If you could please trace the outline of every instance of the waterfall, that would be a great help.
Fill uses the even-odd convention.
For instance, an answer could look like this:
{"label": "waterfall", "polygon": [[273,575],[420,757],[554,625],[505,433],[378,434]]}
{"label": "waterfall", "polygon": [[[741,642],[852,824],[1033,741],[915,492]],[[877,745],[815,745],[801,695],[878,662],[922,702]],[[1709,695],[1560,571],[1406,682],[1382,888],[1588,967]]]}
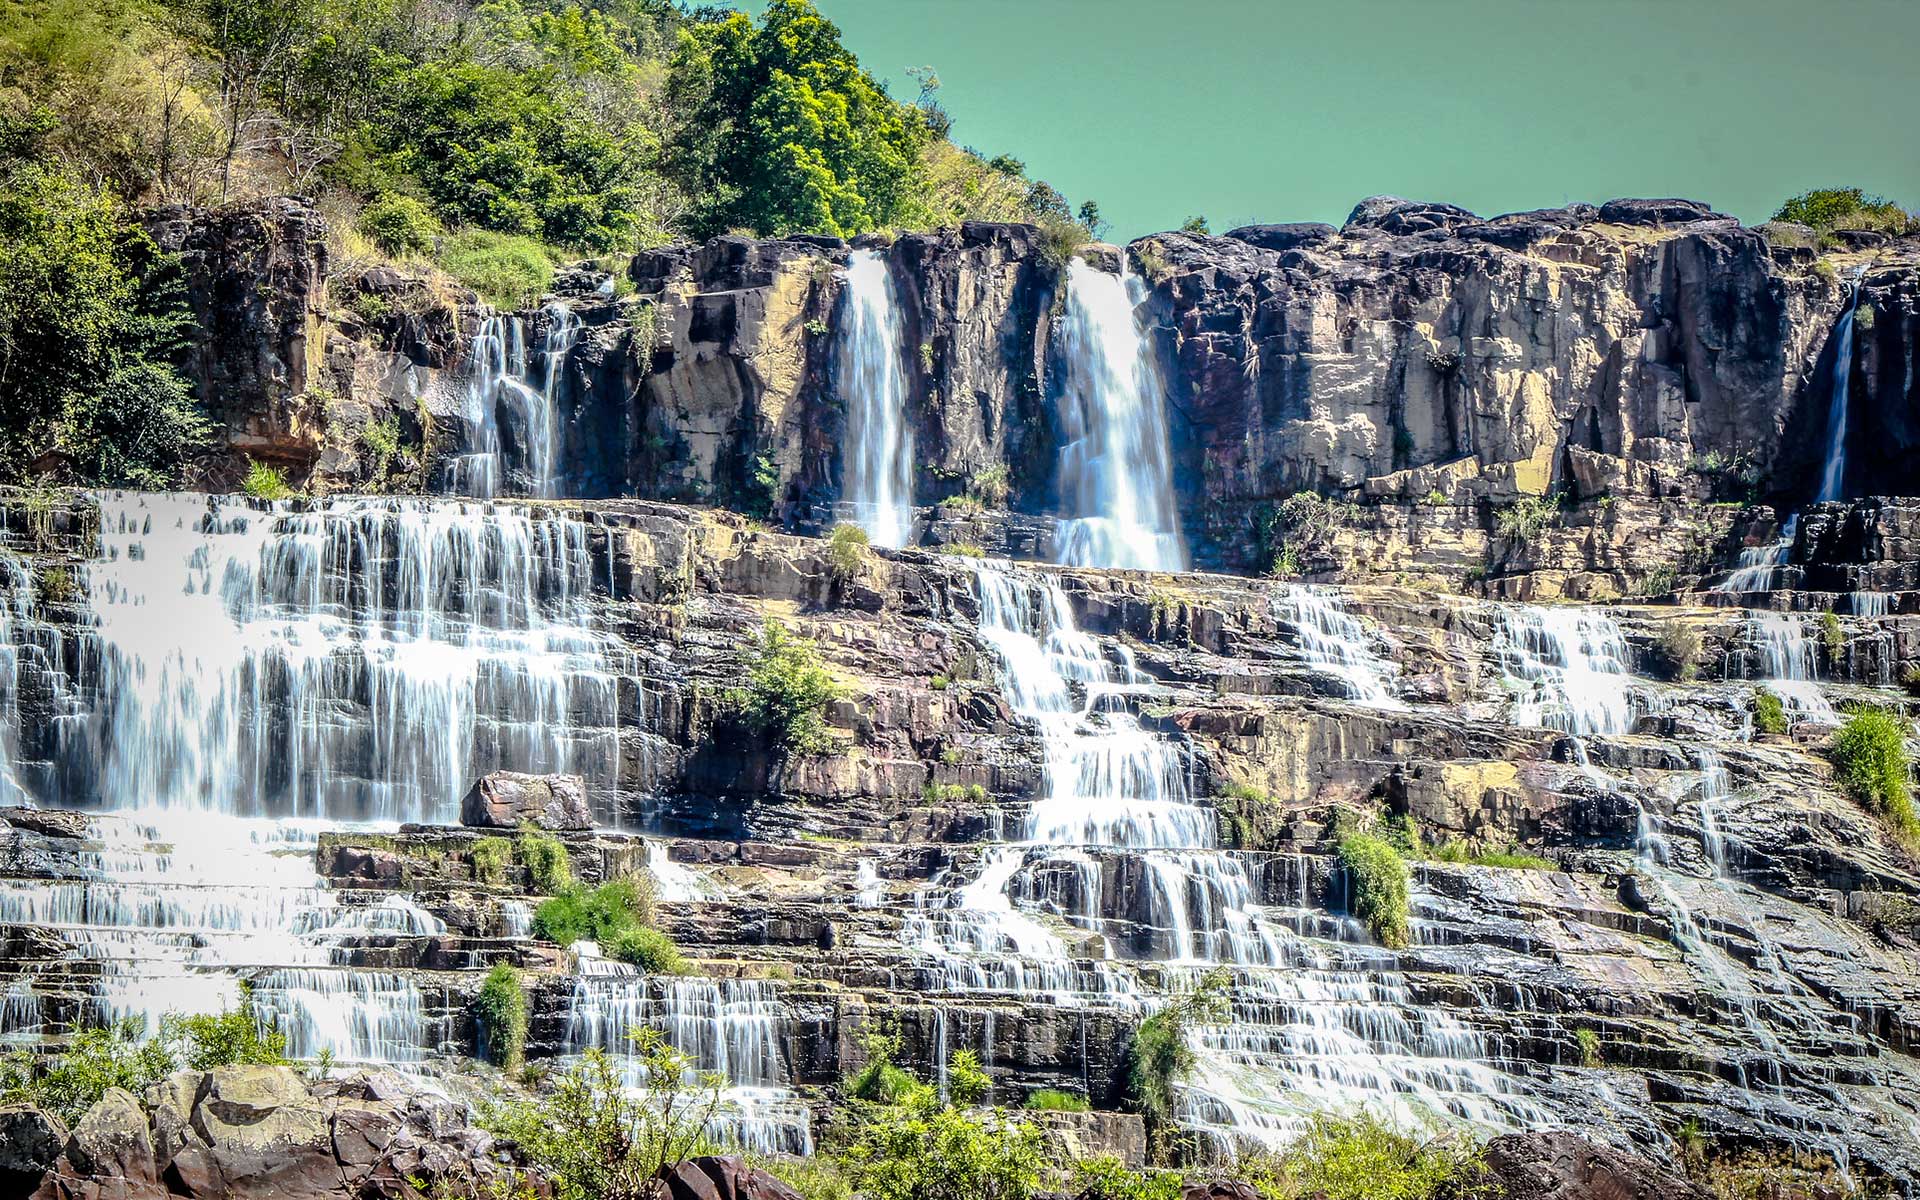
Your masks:
{"label": "waterfall", "polygon": [[1137,319],[1138,280],[1100,272],[1078,258],[1069,263],[1066,306],[1059,339],[1065,378],[1059,405],[1064,437],[1059,466],[1060,491],[1068,516],[1059,523],[1057,558],[1071,565],[1173,571],[1186,570],[1188,561],[1175,506],[1163,391],[1144,330]]}
{"label": "waterfall", "polygon": [[1492,608],[1492,652],[1511,694],[1510,720],[1519,726],[1556,728],[1577,736],[1627,732],[1633,717],[1625,641],[1616,622],[1602,614],[1585,608],[1502,605]]}
{"label": "waterfall", "polygon": [[1836,346],[1826,438],[1826,455],[1816,502],[1838,501],[1844,498],[1848,409],[1855,313],[1864,288],[1861,278],[1856,277],[1848,305],[1835,327],[1832,340]]}
{"label": "waterfall", "polygon": [[710,1128],[715,1137],[754,1153],[806,1155],[812,1152],[810,1116],[792,1089],[784,1047],[785,1006],[771,981],[643,976],[622,964],[608,963],[606,969],[577,976],[565,1033],[566,1046],[574,1054],[595,1047],[615,1057],[627,1087],[642,1088],[647,1081],[639,1060],[630,1054],[630,1030],[653,1028],[690,1060],[691,1071],[716,1073],[728,1081],[722,1107]]}
{"label": "waterfall", "polygon": [[1799,517],[1797,513],[1789,517],[1775,540],[1762,546],[1743,548],[1738,558],[1736,568],[1727,578],[1713,588],[1715,593],[1732,595],[1767,592],[1774,589],[1780,571],[1789,559],[1796,537]]}
{"label": "waterfall", "polygon": [[896,548],[910,544],[913,537],[912,489],[914,438],[906,412],[908,386],[902,363],[902,324],[894,284],[884,258],[872,249],[852,252],[845,273],[845,308],[835,358],[837,383],[848,417],[843,494],[874,545]]}
{"label": "waterfall", "polygon": [[1752,611],[1746,626],[1747,658],[1751,678],[1751,661],[1757,654],[1761,678],[1767,688],[1779,696],[1791,711],[1816,720],[1834,720],[1837,714],[1822,693],[1817,680],[1815,649],[1798,617],[1792,614]]}
{"label": "waterfall", "polygon": [[475,776],[499,767],[537,772],[572,771],[610,782],[617,767],[616,688],[608,641],[593,631],[587,598],[592,572],[583,524],[484,505],[365,499],[266,509],[203,497],[117,494],[101,497],[103,560],[87,567],[100,700],[87,726],[84,753],[96,767],[100,800],[114,809],[131,803],[244,815],[299,815],[341,820],[444,822],[454,819],[459,798]]}
{"label": "waterfall", "polygon": [[91,981],[90,1019],[131,1019],[152,1030],[165,1013],[216,1011],[238,1002],[241,980],[252,981],[255,1003],[287,1033],[292,1055],[330,1052],[344,1061],[418,1062],[446,1041],[409,976],[355,969],[355,945],[365,938],[433,937],[446,931],[438,919],[404,896],[334,892],[314,869],[319,834],[338,829],[389,830],[402,821],[448,823],[473,776],[494,768],[580,772],[602,785],[618,778],[617,679],[611,640],[595,632],[586,526],[493,504],[365,499],[259,505],[241,499],[115,493],[100,496],[99,556],[79,566],[83,627],[64,636],[27,618],[25,571],[0,557],[0,743],[11,760],[21,732],[17,677],[31,660],[59,710],[46,735],[51,764],[36,763],[11,798],[60,799],[89,806],[85,838],[62,848],[62,874],[0,881],[0,922],[32,922],[53,928]]}
{"label": "waterfall", "polygon": [[1301,653],[1311,667],[1343,681],[1348,697],[1362,704],[1380,708],[1405,708],[1394,696],[1392,688],[1393,666],[1374,652],[1367,627],[1347,613],[1337,592],[1307,585],[1287,584],[1272,599],[1276,616],[1293,624]]}
{"label": "waterfall", "polygon": [[[559,442],[558,391],[565,363],[582,329],[577,315],[557,302],[542,310],[547,324],[537,369],[527,354],[524,322],[516,315],[491,315],[483,321],[471,341],[462,413],[468,428],[468,450],[452,463],[452,490],[457,494],[487,499],[507,492],[516,472],[525,482],[519,489],[539,498],[557,495]],[[518,453],[510,462],[509,441]]]}

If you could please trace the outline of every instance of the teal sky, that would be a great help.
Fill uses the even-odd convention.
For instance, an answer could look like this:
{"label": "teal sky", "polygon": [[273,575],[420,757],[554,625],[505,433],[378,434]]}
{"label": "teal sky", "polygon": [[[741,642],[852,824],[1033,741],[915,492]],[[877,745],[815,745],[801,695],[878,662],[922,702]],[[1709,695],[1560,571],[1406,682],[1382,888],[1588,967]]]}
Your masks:
{"label": "teal sky", "polygon": [[1920,207],[1920,145],[1912,122],[1920,91],[1920,3],[1915,0],[1375,0],[1300,3],[1247,0],[816,0],[865,65],[903,99],[916,94],[907,66],[933,65],[957,141],[988,154],[1012,153],[1074,201],[1097,199],[1117,241],[1176,226],[1189,215],[1206,214],[1216,232],[1249,222],[1342,221],[1357,200],[1379,192],[1459,204],[1484,215],[1622,196],[1688,196],[1755,223],[1787,196],[1817,186],[1858,185]]}

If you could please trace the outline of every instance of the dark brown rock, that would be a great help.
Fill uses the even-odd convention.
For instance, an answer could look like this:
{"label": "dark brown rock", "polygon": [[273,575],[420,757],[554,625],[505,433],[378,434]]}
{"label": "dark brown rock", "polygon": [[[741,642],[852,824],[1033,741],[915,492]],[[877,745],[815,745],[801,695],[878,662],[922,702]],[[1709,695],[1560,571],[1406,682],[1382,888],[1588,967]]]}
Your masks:
{"label": "dark brown rock", "polygon": [[498,770],[480,778],[464,797],[461,810],[461,823],[474,828],[515,829],[528,824],[547,830],[582,830],[593,828],[593,818],[586,799],[584,782],[576,775],[534,775]]}
{"label": "dark brown rock", "polygon": [[1680,1175],[1637,1156],[1613,1148],[1596,1145],[1570,1133],[1545,1131],[1496,1137],[1488,1145],[1485,1158],[1487,1170],[1502,1186],[1506,1200],[1711,1200],[1711,1194]]}
{"label": "dark brown rock", "polygon": [[0,1188],[7,1188],[7,1194],[16,1194],[32,1187],[60,1156],[69,1133],[57,1117],[31,1105],[0,1106]]}
{"label": "dark brown rock", "polygon": [[752,1167],[740,1155],[697,1157],[663,1169],[658,1177],[664,1182],[668,1200],[801,1200],[799,1193],[767,1171]]}

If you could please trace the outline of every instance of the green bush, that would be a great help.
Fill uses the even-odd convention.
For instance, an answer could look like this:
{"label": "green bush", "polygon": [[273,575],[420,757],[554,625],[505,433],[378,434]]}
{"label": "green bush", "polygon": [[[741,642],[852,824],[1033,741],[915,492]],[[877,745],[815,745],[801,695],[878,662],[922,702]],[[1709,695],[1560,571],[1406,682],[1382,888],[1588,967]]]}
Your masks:
{"label": "green bush", "polygon": [[1656,639],[1656,648],[1668,678],[1681,683],[1692,681],[1697,676],[1701,639],[1699,632],[1694,626],[1680,619],[1670,619],[1662,623]]}
{"label": "green bush", "polygon": [[370,202],[361,212],[355,227],[385,255],[396,258],[430,252],[442,231],[440,223],[424,203],[409,196],[389,194]]}
{"label": "green bush", "polygon": [[866,559],[870,543],[868,534],[859,524],[843,522],[836,525],[832,531],[828,546],[831,570],[836,579],[844,582],[852,579]]}
{"label": "green bush", "polygon": [[1030,1093],[1026,1098],[1025,1107],[1032,1110],[1043,1111],[1083,1112],[1091,1110],[1090,1102],[1080,1094],[1059,1089],[1043,1088]]}
{"label": "green bush", "polygon": [[1588,1028],[1582,1028],[1576,1031],[1576,1039],[1580,1054],[1581,1065],[1588,1068],[1596,1068],[1601,1066],[1603,1062],[1600,1040],[1596,1031]]}
{"label": "green bush", "polygon": [[992,1093],[991,1078],[982,1067],[977,1053],[970,1049],[962,1049],[954,1053],[949,1063],[947,1073],[947,1090],[952,1103],[962,1107],[970,1107],[984,1104]]}
{"label": "green bush", "polygon": [[243,985],[240,1004],[217,1014],[201,1014],[169,1018],[162,1024],[161,1041],[171,1044],[174,1053],[183,1064],[196,1070],[208,1070],[218,1066],[237,1065],[281,1065],[287,1062],[284,1053],[287,1039],[268,1018],[263,1017],[252,1002],[251,991]]}
{"label": "green bush", "polygon": [[670,1045],[659,1031],[644,1027],[633,1030],[630,1062],[638,1071],[641,1088],[631,1088],[620,1065],[601,1050],[591,1049],[532,1100],[483,1106],[480,1124],[515,1147],[521,1160],[552,1185],[555,1200],[645,1200],[656,1195],[658,1171],[709,1148],[708,1129],[721,1103],[725,1077],[695,1070],[693,1060]]}
{"label": "green bush", "polygon": [[528,1021],[528,1009],[518,970],[502,962],[490,970],[477,995],[474,1010],[479,1033],[479,1048],[481,1057],[509,1071],[517,1071],[523,1063]]}
{"label": "green bush", "polygon": [[1463,841],[1451,840],[1432,848],[1426,855],[1434,861],[1508,869],[1557,870],[1559,866],[1550,860],[1512,848],[1491,850],[1473,848]]}
{"label": "green bush", "polygon": [[1830,609],[1822,614],[1822,640],[1830,660],[1836,658],[1844,650],[1846,642],[1844,631],[1836,614]]}
{"label": "green bush", "polygon": [[248,472],[243,481],[242,486],[245,493],[254,498],[267,501],[278,501],[290,498],[294,493],[280,470],[255,460],[250,463]]}
{"label": "green bush", "polygon": [[1004,507],[1010,497],[1011,487],[1008,467],[1002,463],[997,463],[972,473],[968,485],[968,493],[979,501],[984,507],[997,508]]}
{"label": "green bush", "polygon": [[495,308],[505,311],[530,308],[551,285],[554,266],[544,247],[530,238],[469,228],[446,238],[442,241],[437,261],[441,267]]}
{"label": "green bush", "polygon": [[1160,1140],[1173,1115],[1175,1084],[1189,1074],[1197,1063],[1186,1034],[1193,1024],[1223,1021],[1230,1012],[1228,993],[1230,974],[1219,968],[1201,979],[1192,991],[1173,997],[1166,1006],[1140,1022],[1127,1055],[1128,1096],[1133,1106],[1146,1117],[1150,1133]]}
{"label": "green bush", "polygon": [[532,885],[538,893],[550,895],[558,894],[573,883],[568,850],[557,838],[527,829],[519,834],[515,854],[521,864],[527,868]]}
{"label": "green bush", "polygon": [[513,849],[511,843],[503,837],[488,836],[475,841],[469,853],[469,860],[475,881],[493,884],[505,883],[507,869],[513,857]]}
{"label": "green bush", "polygon": [[813,641],[790,633],[777,620],[767,620],[750,662],[750,687],[729,693],[730,706],[768,737],[777,749],[787,754],[808,755],[824,753],[834,746],[825,718],[826,705],[844,695],[844,690],[822,664]]}
{"label": "green bush", "polygon": [[939,1105],[930,1088],[919,1088],[903,1103],[882,1108],[861,1129],[844,1158],[853,1185],[870,1200],[1025,1200],[1035,1192],[1047,1163],[1044,1140],[1035,1126],[1012,1119],[999,1110],[976,1113]]}
{"label": "green bush", "polygon": [[1784,704],[1778,694],[1763,688],[1755,693],[1753,717],[1755,729],[1760,733],[1772,735],[1783,735],[1789,730],[1789,723]]}
{"label": "green bush", "polygon": [[1369,835],[1356,833],[1348,836],[1340,843],[1339,854],[1347,882],[1349,911],[1364,923],[1383,946],[1394,949],[1403,949],[1410,943],[1410,918],[1408,892],[1410,873],[1400,854],[1384,841]]}
{"label": "green bush", "polygon": [[1884,709],[1866,708],[1854,712],[1835,736],[1830,752],[1842,784],[1861,802],[1884,816],[1905,838],[1920,836],[1920,819],[1916,818],[1911,793],[1912,765],[1905,741],[1908,730],[1905,720]]}
{"label": "green bush", "polygon": [[1897,204],[1854,188],[1814,189],[1788,200],[1777,210],[1772,219],[1809,226],[1821,232],[1843,229],[1877,230],[1898,235],[1914,230],[1916,219]]}
{"label": "green bush", "polygon": [[629,963],[650,974],[684,975],[689,973],[689,966],[672,938],[661,930],[650,927],[636,927],[615,933],[603,948],[608,957]]}
{"label": "green bush", "polygon": [[1519,497],[1497,510],[1494,526],[1499,536],[1520,545],[1531,543],[1557,519],[1560,501],[1557,495]]}
{"label": "green bush", "polygon": [[585,939],[607,946],[615,936],[644,924],[648,914],[646,900],[631,879],[615,879],[592,889],[569,883],[538,906],[534,913],[533,930],[536,936],[563,946]]}
{"label": "green bush", "polygon": [[1070,1192],[1080,1200],[1178,1200],[1184,1193],[1183,1179],[1176,1171],[1135,1171],[1127,1168],[1119,1158],[1108,1155],[1074,1162],[1070,1179]]}
{"label": "green bush", "polygon": [[1493,1194],[1483,1172],[1479,1144],[1459,1134],[1445,1134],[1427,1139],[1398,1129],[1372,1114],[1362,1113],[1351,1116],[1317,1115],[1304,1133],[1280,1156],[1261,1155],[1242,1159],[1235,1173],[1255,1186],[1265,1200],[1439,1200],[1464,1200]]}
{"label": "green bush", "polygon": [[900,1040],[897,1034],[869,1030],[861,1038],[866,1057],[865,1064],[846,1085],[847,1094],[855,1099],[880,1104],[901,1104],[921,1086],[910,1073],[896,1066],[893,1061],[900,1049]]}

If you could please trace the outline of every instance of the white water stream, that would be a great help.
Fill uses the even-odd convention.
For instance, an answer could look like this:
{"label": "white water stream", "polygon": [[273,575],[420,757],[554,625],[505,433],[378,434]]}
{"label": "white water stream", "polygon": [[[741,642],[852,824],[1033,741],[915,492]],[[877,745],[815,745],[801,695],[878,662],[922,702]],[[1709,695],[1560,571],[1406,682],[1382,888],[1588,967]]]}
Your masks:
{"label": "white water stream", "polygon": [[914,463],[914,438],[906,410],[908,387],[903,362],[903,331],[895,287],[884,257],[873,250],[852,251],[845,274],[845,292],[835,357],[836,383],[847,413],[847,442],[843,449],[843,496],[874,545],[893,548],[909,545],[913,537],[912,483]]}

